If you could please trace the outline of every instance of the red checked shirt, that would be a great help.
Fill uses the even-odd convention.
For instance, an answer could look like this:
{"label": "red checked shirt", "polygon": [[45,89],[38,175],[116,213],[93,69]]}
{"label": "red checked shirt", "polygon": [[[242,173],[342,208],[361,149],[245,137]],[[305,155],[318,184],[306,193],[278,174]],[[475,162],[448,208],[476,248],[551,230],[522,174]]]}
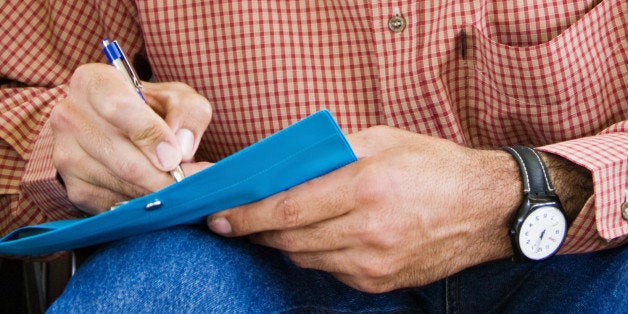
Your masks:
{"label": "red checked shirt", "polygon": [[461,0],[457,1],[256,1],[149,0],[65,1],[8,0],[0,2],[0,234],[20,226],[79,215],[56,180],[51,158],[52,140],[47,118],[54,104],[65,95],[65,84],[78,64],[105,61],[98,44],[103,37],[117,39],[132,58],[147,57],[157,81],[183,81],[211,100],[215,116],[198,151],[197,160],[218,160],[320,109],[329,108],[347,134],[378,124],[383,124],[445,138],[467,146],[491,148],[515,144],[533,145],[566,158],[592,171],[595,192],[572,225],[562,253],[590,251],[625,243],[628,235],[628,213],[622,218],[622,204],[628,208],[628,4],[626,0],[518,1]]}

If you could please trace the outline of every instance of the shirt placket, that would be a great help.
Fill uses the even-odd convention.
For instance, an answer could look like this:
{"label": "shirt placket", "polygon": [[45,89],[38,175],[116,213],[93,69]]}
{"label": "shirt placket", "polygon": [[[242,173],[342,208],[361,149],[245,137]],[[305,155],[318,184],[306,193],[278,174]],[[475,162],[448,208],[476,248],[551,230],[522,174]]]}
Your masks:
{"label": "shirt placket", "polygon": [[439,136],[462,141],[457,120],[454,116],[447,100],[446,91],[439,83],[438,77],[439,65],[444,57],[442,54],[449,53],[446,41],[441,33],[430,33],[434,27],[433,23],[443,23],[433,18],[438,12],[438,6],[427,1],[379,1],[372,5],[372,19],[373,39],[378,67],[380,110],[379,123],[389,125],[424,134]]}

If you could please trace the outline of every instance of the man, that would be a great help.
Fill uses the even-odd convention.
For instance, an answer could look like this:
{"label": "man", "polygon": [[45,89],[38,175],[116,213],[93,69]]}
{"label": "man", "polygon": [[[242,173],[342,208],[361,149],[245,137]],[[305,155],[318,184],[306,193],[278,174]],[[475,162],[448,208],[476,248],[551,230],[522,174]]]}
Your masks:
{"label": "man", "polygon": [[[149,311],[211,310],[216,311],[456,311],[621,309],[626,295],[626,238],[628,223],[620,211],[627,198],[628,101],[626,97],[626,4],[619,1],[529,4],[503,4],[484,1],[444,4],[427,2],[377,3],[364,2],[294,3],[290,2],[134,3],[122,0],[96,4],[67,2],[49,5],[26,1],[3,4],[3,27],[11,34],[2,39],[3,51],[3,167],[9,174],[2,199],[6,214],[2,229],[6,232],[15,226],[86,213],[97,214],[113,204],[154,191],[172,182],[168,174],[181,160],[187,175],[323,107],[335,114],[359,161],[270,198],[208,217],[209,228],[226,239],[192,228],[177,228],[120,241],[104,247],[81,268],[52,310]],[[543,183],[552,182],[562,205],[551,204],[571,224],[558,254],[542,262],[515,263],[510,258],[527,254],[508,235],[518,216],[517,209],[527,198],[526,164],[500,148],[515,145],[535,146],[547,167]],[[137,63],[147,55],[155,80],[168,83],[145,84],[147,107],[111,66],[90,63],[102,61],[97,43],[105,36],[118,39]]]}

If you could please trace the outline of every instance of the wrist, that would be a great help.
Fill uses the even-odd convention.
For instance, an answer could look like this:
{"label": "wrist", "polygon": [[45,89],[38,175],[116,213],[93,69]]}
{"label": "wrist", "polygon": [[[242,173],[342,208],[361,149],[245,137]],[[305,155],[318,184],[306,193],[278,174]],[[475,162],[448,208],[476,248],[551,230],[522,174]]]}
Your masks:
{"label": "wrist", "polygon": [[567,229],[569,223],[564,210],[553,183],[552,177],[548,168],[537,151],[529,147],[523,146],[509,146],[502,149],[509,153],[518,164],[523,184],[522,194],[524,199],[513,218],[509,232],[516,261],[541,261],[552,257],[561,247],[566,237]]}
{"label": "wrist", "polygon": [[478,166],[474,175],[476,183],[472,189],[469,205],[476,214],[474,223],[476,237],[475,242],[482,246],[477,250],[483,254],[481,262],[512,257],[513,251],[511,241],[508,235],[510,226],[515,213],[522,201],[522,183],[517,164],[509,154],[503,151],[493,150],[477,150],[475,159]]}

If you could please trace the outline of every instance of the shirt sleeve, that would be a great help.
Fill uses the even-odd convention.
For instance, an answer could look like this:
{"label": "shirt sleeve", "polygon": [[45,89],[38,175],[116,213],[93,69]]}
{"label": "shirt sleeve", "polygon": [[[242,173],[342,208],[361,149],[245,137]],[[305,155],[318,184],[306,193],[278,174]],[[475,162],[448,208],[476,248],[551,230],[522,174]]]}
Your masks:
{"label": "shirt sleeve", "polygon": [[622,206],[628,202],[628,121],[623,121],[613,125],[597,135],[540,147],[539,150],[558,155],[591,171],[594,187],[594,194],[586,203],[579,214],[570,227],[566,241],[561,251],[563,253],[574,253],[591,251],[618,246],[628,242],[628,221],[622,214]]}
{"label": "shirt sleeve", "polygon": [[[0,88],[2,112],[0,119],[0,162],[3,174],[0,180],[0,198],[3,205],[0,209],[0,233],[3,235],[20,226],[44,222],[49,220],[75,217],[79,214],[68,201],[63,188],[56,180],[56,171],[52,165],[51,156],[52,152],[51,137],[46,122],[55,101],[65,95],[63,86],[52,88],[14,88],[6,87]],[[48,159],[43,161],[37,156],[44,156]],[[39,162],[30,162],[35,160]]]}
{"label": "shirt sleeve", "polygon": [[82,214],[68,201],[65,190],[56,178],[56,170],[52,161],[53,142],[51,129],[47,121],[55,104],[66,96],[67,89],[66,85],[75,69],[82,64],[105,61],[99,42],[105,37],[115,38],[124,45],[131,58],[142,50],[143,44],[140,28],[137,23],[137,12],[133,2],[128,0],[97,1],[58,1],[53,5],[39,0],[12,1],[0,7],[0,27],[3,33],[0,39],[0,236],[18,227],[54,220],[76,217]]}

